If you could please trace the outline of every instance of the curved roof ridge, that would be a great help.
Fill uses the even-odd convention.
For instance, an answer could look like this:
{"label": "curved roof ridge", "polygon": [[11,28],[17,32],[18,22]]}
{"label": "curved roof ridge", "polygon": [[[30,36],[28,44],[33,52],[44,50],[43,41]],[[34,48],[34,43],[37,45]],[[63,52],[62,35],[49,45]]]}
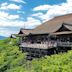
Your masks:
{"label": "curved roof ridge", "polygon": [[[54,17],[51,19],[43,23],[35,28],[35,29],[43,25],[44,24],[54,21],[55,22],[57,22],[62,19],[62,21],[63,19],[62,23],[66,17],[69,18],[67,17],[71,15],[72,18],[72,13],[69,14],[67,14],[59,16]],[[59,19],[60,17],[61,19]],[[61,18],[61,17],[62,17],[63,18]],[[65,17],[65,18],[64,19],[64,17]]]}
{"label": "curved roof ridge", "polygon": [[56,18],[65,16],[69,16],[72,15],[72,13],[68,13],[70,14],[65,14],[53,17]]}
{"label": "curved roof ridge", "polygon": [[72,24],[67,24],[69,23],[64,22],[63,26],[64,25],[72,26]]}

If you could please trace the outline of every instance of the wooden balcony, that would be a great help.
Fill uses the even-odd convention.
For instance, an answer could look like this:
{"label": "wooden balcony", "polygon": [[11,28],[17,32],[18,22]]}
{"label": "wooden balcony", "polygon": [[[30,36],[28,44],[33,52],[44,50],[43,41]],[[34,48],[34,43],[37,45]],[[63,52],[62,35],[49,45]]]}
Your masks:
{"label": "wooden balcony", "polygon": [[47,49],[48,47],[48,45],[46,44],[33,44],[21,43],[20,47],[24,47],[31,48],[42,48]]}
{"label": "wooden balcony", "polygon": [[41,44],[33,43],[35,44],[26,43],[22,43],[21,42],[20,47],[33,48],[46,49],[52,48],[55,47],[72,47],[72,42],[52,42],[54,43],[49,42],[45,44]]}
{"label": "wooden balcony", "polygon": [[56,43],[52,44],[47,44],[49,43],[43,44],[36,44],[38,43],[31,44],[25,43],[21,43],[20,47],[24,47],[31,48],[36,48],[45,49],[52,48],[57,46]]}
{"label": "wooden balcony", "polygon": [[66,47],[72,47],[72,42],[57,42],[57,46]]}

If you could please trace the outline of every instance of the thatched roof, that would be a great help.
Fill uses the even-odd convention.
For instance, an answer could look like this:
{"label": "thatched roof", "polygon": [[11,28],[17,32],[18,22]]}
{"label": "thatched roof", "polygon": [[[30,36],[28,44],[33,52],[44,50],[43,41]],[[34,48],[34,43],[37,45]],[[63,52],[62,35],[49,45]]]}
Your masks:
{"label": "thatched roof", "polygon": [[66,25],[67,28],[71,30],[72,30],[72,26],[71,27],[70,25],[72,25],[72,18],[72,14],[66,14],[68,15],[59,16],[52,19],[48,21],[37,27],[36,27],[32,33],[33,34],[38,34],[51,33],[55,32],[61,27],[63,23],[70,24],[68,27],[68,25]]}
{"label": "thatched roof", "polygon": [[17,34],[20,34],[23,35],[21,34],[28,35],[32,32],[33,29],[23,29],[23,28],[19,30],[21,31]]}
{"label": "thatched roof", "polygon": [[50,34],[52,35],[63,35],[64,33],[64,35],[68,34],[72,34],[72,31],[66,31],[62,32],[58,32]]}

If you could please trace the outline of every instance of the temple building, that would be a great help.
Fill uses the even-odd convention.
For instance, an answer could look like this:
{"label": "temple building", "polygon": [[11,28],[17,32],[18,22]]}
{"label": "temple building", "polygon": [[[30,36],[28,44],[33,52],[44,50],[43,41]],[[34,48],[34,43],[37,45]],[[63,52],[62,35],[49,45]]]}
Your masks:
{"label": "temple building", "polygon": [[19,45],[20,49],[24,52],[29,52],[29,54],[31,54],[33,56],[40,57],[46,55],[48,55],[60,52],[66,51],[71,49],[72,47],[72,14],[66,14],[68,15],[64,15],[55,17],[52,19],[38,26],[34,29],[21,29],[19,33],[18,32],[19,39],[20,37],[19,41]]}
{"label": "temple building", "polygon": [[11,34],[10,38],[12,38],[16,39],[16,34]]}

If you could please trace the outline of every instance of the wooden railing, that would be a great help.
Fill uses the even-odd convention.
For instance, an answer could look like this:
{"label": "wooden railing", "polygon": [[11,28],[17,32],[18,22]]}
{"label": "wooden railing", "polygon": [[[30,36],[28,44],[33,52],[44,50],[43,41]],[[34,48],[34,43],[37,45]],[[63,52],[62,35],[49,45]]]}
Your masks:
{"label": "wooden railing", "polygon": [[47,49],[48,47],[48,45],[46,44],[33,44],[21,43],[20,47],[21,46],[22,47],[33,48],[42,48]]}
{"label": "wooden railing", "polygon": [[72,42],[57,42],[57,46],[68,47],[72,47]]}
{"label": "wooden railing", "polygon": [[24,47],[31,48],[38,48],[45,49],[52,48],[57,46],[57,43],[44,43],[40,44],[34,43],[35,44],[25,43],[21,43],[20,47]]}
{"label": "wooden railing", "polygon": [[72,42],[52,42],[54,43],[49,42],[45,44],[41,44],[33,43],[35,44],[25,43],[21,43],[20,46],[21,47],[33,48],[37,48],[46,49],[56,47],[60,46],[63,47],[72,47]]}

